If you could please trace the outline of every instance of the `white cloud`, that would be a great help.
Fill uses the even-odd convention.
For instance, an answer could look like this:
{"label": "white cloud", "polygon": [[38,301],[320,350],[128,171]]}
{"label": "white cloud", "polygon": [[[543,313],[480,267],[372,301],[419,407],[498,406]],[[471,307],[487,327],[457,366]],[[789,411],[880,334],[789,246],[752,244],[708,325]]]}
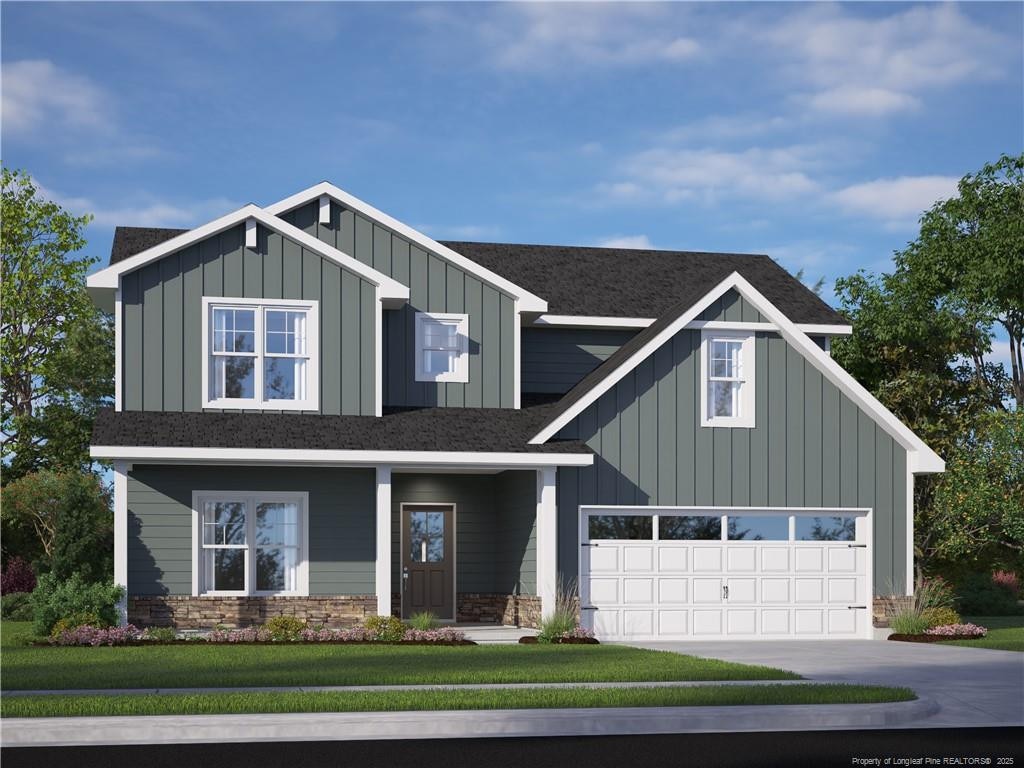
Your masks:
{"label": "white cloud", "polygon": [[12,135],[32,135],[44,127],[47,134],[69,129],[85,129],[104,132],[110,130],[110,100],[102,90],[86,77],[60,68],[50,60],[18,60],[4,64],[2,71],[2,106],[4,131]]}
{"label": "white cloud", "polygon": [[922,212],[931,207],[936,202],[956,195],[958,178],[953,177],[932,175],[928,176],[908,176],[878,179],[872,181],[850,185],[833,193],[830,197],[845,213],[870,217],[895,224],[915,222]]}
{"label": "white cloud", "polygon": [[643,3],[528,3],[494,4],[471,10],[428,6],[417,13],[420,21],[432,27],[444,27],[469,39],[475,39],[495,67],[511,71],[556,72],[569,65],[592,67],[619,66],[658,62],[676,63],[693,59],[701,54],[702,46],[685,28],[685,13],[680,7]]}
{"label": "white cloud", "polygon": [[600,241],[596,243],[596,247],[630,249],[638,249],[649,250],[655,248],[646,234],[628,235],[611,237]]}
{"label": "white cloud", "polygon": [[805,5],[779,19],[756,12],[736,22],[733,32],[765,45],[781,60],[783,72],[793,84],[814,89],[807,101],[812,108],[832,113],[878,116],[914,107],[924,90],[999,77],[1007,68],[1006,56],[1015,48],[1010,41],[966,16],[953,4],[940,3],[917,6],[886,15],[866,14],[857,6],[825,5]]}
{"label": "white cloud", "polygon": [[819,186],[806,172],[816,166],[817,147],[795,146],[786,148],[752,148],[737,152],[707,149],[695,150],[659,147],[639,152],[623,161],[620,172],[627,178],[599,185],[598,192],[603,199],[622,201],[656,201],[671,203],[695,199],[710,203],[726,198],[778,201],[798,198],[818,191]]}
{"label": "white cloud", "polygon": [[919,108],[921,104],[919,99],[911,95],[881,88],[850,86],[841,86],[813,94],[807,102],[814,110],[842,115],[856,115],[874,117],[882,116],[891,113],[909,111]]}
{"label": "white cloud", "polygon": [[35,182],[40,196],[58,203],[75,215],[93,214],[93,224],[101,226],[119,226],[174,227],[191,228],[238,209],[243,204],[224,198],[213,198],[180,204],[160,200],[148,195],[139,195],[138,199],[126,204],[105,205],[90,197],[64,195]]}

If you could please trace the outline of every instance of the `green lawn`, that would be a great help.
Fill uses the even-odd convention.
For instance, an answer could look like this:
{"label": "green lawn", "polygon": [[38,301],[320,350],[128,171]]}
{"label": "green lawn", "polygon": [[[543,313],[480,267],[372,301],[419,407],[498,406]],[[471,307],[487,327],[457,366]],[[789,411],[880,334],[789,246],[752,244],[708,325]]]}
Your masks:
{"label": "green lawn", "polygon": [[61,696],[5,697],[0,702],[0,716],[11,717],[268,713],[559,708],[746,705],[753,704],[849,704],[908,701],[917,698],[909,689],[853,685],[802,685],[716,686],[685,688],[583,689],[545,689],[326,693],[237,693],[202,695]]}
{"label": "green lawn", "polygon": [[964,617],[964,621],[988,628],[989,632],[986,637],[975,640],[961,640],[945,641],[950,644],[973,647],[1024,652],[1024,616],[993,616],[991,617]]}
{"label": "green lawn", "polygon": [[512,683],[630,681],[799,679],[798,675],[781,670],[613,645],[532,645],[490,645],[455,647],[345,645],[270,645],[264,646],[194,645],[106,647],[39,647],[26,645],[31,636],[28,626],[5,621],[0,636],[4,648],[0,660],[0,681],[4,690],[17,690],[334,685]]}

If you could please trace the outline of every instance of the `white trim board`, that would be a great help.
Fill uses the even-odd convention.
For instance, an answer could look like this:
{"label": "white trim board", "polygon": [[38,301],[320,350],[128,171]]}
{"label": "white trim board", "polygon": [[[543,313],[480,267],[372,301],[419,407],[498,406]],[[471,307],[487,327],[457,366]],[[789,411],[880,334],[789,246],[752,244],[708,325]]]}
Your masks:
{"label": "white trim board", "polygon": [[450,452],[442,451],[366,450],[341,450],[187,447],[120,446],[92,446],[89,454],[96,459],[118,459],[137,462],[159,462],[272,465],[277,464],[374,466],[380,464],[391,464],[395,469],[403,465],[410,465],[486,467],[533,468],[549,466],[590,466],[595,459],[591,453]]}
{"label": "white trim board", "polygon": [[371,218],[409,240],[441,257],[492,286],[508,294],[519,302],[521,312],[544,312],[547,308],[546,301],[462,255],[330,183],[325,181],[266,207],[267,212],[276,216],[318,199],[324,194],[347,208]]}
{"label": "white trim board", "polygon": [[[654,323],[656,319],[624,317],[552,315],[544,314],[534,320],[530,327],[640,329],[648,327]],[[700,329],[706,328],[765,331],[774,331],[778,328],[774,323],[766,322],[714,321],[700,321],[696,320],[688,324],[688,328]],[[838,325],[797,323],[796,328],[809,335],[851,335],[853,330],[851,325]]]}
{"label": "white trim board", "polygon": [[946,467],[943,460],[857,381],[753,286],[737,272],[734,272],[648,341],[581,398],[547,425],[530,440],[530,444],[542,444],[556,435],[561,429],[677,333],[691,323],[718,298],[730,289],[735,289],[777,328],[778,333],[810,362],[832,383],[861,408],[908,452],[908,464],[915,473],[943,472]]}
{"label": "white trim board", "polygon": [[406,286],[386,275],[371,268],[349,255],[327,244],[253,204],[248,204],[238,210],[216,219],[105,268],[89,276],[87,280],[88,287],[94,290],[105,289],[118,290],[121,275],[138,269],[147,264],[202,240],[252,219],[283,236],[293,240],[305,248],[333,261],[377,286],[383,300],[393,302],[398,306],[408,301],[409,291]]}

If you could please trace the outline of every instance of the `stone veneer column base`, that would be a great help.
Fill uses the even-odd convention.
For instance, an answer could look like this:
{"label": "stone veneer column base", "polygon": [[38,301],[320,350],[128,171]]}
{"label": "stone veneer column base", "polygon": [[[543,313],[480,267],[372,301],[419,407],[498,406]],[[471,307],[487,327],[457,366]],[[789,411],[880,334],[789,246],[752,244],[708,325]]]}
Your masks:
{"label": "stone veneer column base", "polygon": [[258,625],[275,616],[292,616],[316,624],[323,624],[330,627],[349,627],[361,623],[366,617],[376,615],[376,595],[347,595],[341,596],[291,597],[287,596],[239,597],[149,596],[129,597],[128,602],[128,622],[137,626],[167,626],[182,629],[207,629],[219,625],[234,627]]}
{"label": "stone veneer column base", "polygon": [[887,628],[889,625],[889,621],[896,612],[911,607],[913,599],[913,596],[893,596],[889,597],[875,596],[873,600],[873,626],[880,628]]}
{"label": "stone veneer column base", "polygon": [[535,596],[511,595],[496,593],[458,593],[456,620],[460,622],[476,622],[535,628],[539,627],[540,611],[540,598]]}

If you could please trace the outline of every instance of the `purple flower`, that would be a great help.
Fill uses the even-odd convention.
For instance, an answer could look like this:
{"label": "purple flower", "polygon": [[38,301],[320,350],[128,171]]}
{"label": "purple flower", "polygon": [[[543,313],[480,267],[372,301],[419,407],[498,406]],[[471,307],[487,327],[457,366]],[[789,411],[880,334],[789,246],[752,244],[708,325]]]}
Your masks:
{"label": "purple flower", "polygon": [[409,629],[404,632],[403,641],[422,642],[436,642],[440,643],[457,642],[462,642],[465,638],[465,633],[449,627],[426,630]]}
{"label": "purple flower", "polygon": [[962,635],[983,636],[987,636],[987,628],[971,623],[966,623],[962,624],[955,624],[932,627],[926,630],[926,634],[942,636],[955,636]]}
{"label": "purple flower", "polygon": [[142,637],[142,631],[133,625],[128,625],[121,627],[101,628],[88,625],[83,625],[62,632],[56,637],[49,640],[52,644],[64,646],[108,646],[123,645],[137,641]]}

